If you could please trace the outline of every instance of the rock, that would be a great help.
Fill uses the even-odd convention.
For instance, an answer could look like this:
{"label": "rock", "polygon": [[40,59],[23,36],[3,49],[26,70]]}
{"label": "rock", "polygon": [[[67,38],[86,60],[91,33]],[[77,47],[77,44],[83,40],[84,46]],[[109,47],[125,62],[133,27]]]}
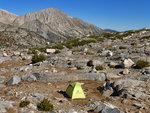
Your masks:
{"label": "rock", "polygon": [[55,53],[56,50],[54,49],[46,49],[46,53]]}
{"label": "rock", "polygon": [[20,78],[24,81],[28,81],[32,82],[37,80],[35,76],[31,74],[27,74],[25,75],[24,75]]}
{"label": "rock", "polygon": [[146,106],[144,104],[134,103],[133,102],[133,107],[134,105],[137,109],[144,108]]}
{"label": "rock", "polygon": [[13,55],[16,56],[20,55],[20,52],[19,51],[15,51],[14,50]]}
{"label": "rock", "polygon": [[87,52],[88,50],[88,48],[83,48],[82,50],[83,52]]}
{"label": "rock", "polygon": [[88,107],[98,106],[100,103],[98,101],[94,101],[87,104]]}
{"label": "rock", "polygon": [[108,73],[107,72],[106,77],[108,80],[119,78],[121,77],[117,75],[112,73]]}
{"label": "rock", "polygon": [[91,67],[94,66],[93,61],[91,60],[87,62],[87,66]]}
{"label": "rock", "polygon": [[8,56],[7,53],[3,53],[3,56],[6,57]]}
{"label": "rock", "polygon": [[134,62],[130,59],[129,58],[124,60],[123,60],[121,65],[122,65],[123,68],[130,68],[133,64],[134,66]]}
{"label": "rock", "polygon": [[107,50],[102,52],[102,56],[111,57],[113,56],[113,52],[109,51],[111,50]]}
{"label": "rock", "polygon": [[90,80],[96,80],[101,81],[105,81],[106,78],[104,73],[90,73],[90,77],[89,75]]}
{"label": "rock", "polygon": [[129,74],[129,70],[128,69],[124,69],[122,72],[122,74],[126,75]]}
{"label": "rock", "polygon": [[118,63],[112,62],[110,62],[109,66],[114,66],[114,68],[117,64],[118,66]]}
{"label": "rock", "polygon": [[45,98],[51,97],[52,95],[52,94],[38,93],[32,93],[32,95],[31,93],[29,97],[27,97],[29,101],[31,98],[31,100],[35,100],[34,99],[38,101],[41,101]]}
{"label": "rock", "polygon": [[97,66],[101,65],[105,62],[97,60],[93,60],[93,65],[96,66]]}
{"label": "rock", "polygon": [[135,87],[136,87],[141,85],[145,83],[141,81],[128,78],[124,78],[126,79],[121,79],[115,82],[115,86],[120,85],[123,87],[132,87],[130,86]]}
{"label": "rock", "polygon": [[3,83],[5,81],[6,77],[4,76],[0,76],[0,83]]}
{"label": "rock", "polygon": [[106,97],[110,97],[113,93],[113,89],[110,87],[111,88],[105,91],[105,89],[102,94],[102,95]]}
{"label": "rock", "polygon": [[[62,52],[62,53],[68,56],[72,55],[72,51],[69,51],[65,50],[63,51]],[[68,57],[68,59],[69,59],[69,58]]]}
{"label": "rock", "polygon": [[79,113],[73,109],[71,109],[67,112],[70,113]]}
{"label": "rock", "polygon": [[145,73],[148,74],[150,74],[150,68],[146,69],[145,68]]}
{"label": "rock", "polygon": [[5,85],[1,84],[0,83],[0,87],[7,87]]}
{"label": "rock", "polygon": [[122,113],[117,107],[109,103],[104,103],[99,105],[95,108],[94,112],[105,113]]}
{"label": "rock", "polygon": [[21,83],[21,78],[18,76],[13,76],[7,83],[7,85],[14,85],[19,83],[20,81]]}
{"label": "rock", "polygon": [[59,72],[57,71],[56,68],[52,68],[52,72],[55,73]]}
{"label": "rock", "polygon": [[28,106],[28,108],[33,109],[31,110],[36,110],[37,108],[38,107],[30,103]]}
{"label": "rock", "polygon": [[6,112],[6,107],[8,109],[13,107],[12,102],[8,101],[0,101],[0,113],[2,113]]}

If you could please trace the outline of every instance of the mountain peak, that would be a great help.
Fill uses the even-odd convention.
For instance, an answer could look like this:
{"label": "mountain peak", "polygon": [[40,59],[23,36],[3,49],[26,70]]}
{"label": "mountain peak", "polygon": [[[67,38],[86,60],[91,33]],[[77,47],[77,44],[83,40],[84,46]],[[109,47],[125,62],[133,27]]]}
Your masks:
{"label": "mountain peak", "polygon": [[2,9],[0,9],[0,22],[7,24],[11,24],[16,18],[18,16],[14,14]]}

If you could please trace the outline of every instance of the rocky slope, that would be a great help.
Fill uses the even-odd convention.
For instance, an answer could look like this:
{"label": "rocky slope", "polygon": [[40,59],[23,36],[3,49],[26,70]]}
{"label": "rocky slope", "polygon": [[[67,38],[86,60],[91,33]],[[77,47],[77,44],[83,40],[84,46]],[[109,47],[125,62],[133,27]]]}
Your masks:
{"label": "rocky slope", "polygon": [[16,18],[18,16],[7,11],[0,9],[0,22],[7,24],[9,24],[13,23],[13,22]]}
{"label": "rocky slope", "polygon": [[[17,113],[29,112],[30,113],[41,113],[41,112],[36,105],[46,97],[54,107],[54,112],[59,113],[101,113],[99,112],[110,113],[112,112],[117,113],[150,113],[150,39],[150,29],[142,29],[135,31],[127,31],[119,33],[104,33],[95,35],[87,36],[77,39],[69,40],[65,42],[57,44],[53,46],[49,45],[49,47],[45,46],[46,51],[42,48],[30,48],[29,50],[25,49],[19,50],[15,50],[3,48],[0,49],[0,112]],[[83,100],[82,99],[76,100],[72,100],[65,95],[65,91],[68,85],[73,81],[77,81],[83,83],[82,87],[87,98]],[[34,63],[32,62],[32,58],[34,54],[42,54],[46,57],[45,61]],[[30,101],[30,104],[24,107],[19,107],[19,105],[22,101],[26,101],[26,100]]]}
{"label": "rocky slope", "polygon": [[67,15],[63,12],[57,9],[51,8],[47,8],[49,9],[46,9],[31,13],[29,13],[25,15],[18,16],[13,23],[13,24],[21,27],[26,28],[32,31],[36,32],[42,36],[46,38],[51,40],[52,41],[65,40],[69,38],[81,37],[82,36],[89,34],[94,34],[102,32],[103,31],[99,28],[89,23],[86,23],[81,20],[82,19],[74,18],[72,17]]}
{"label": "rocky slope", "polygon": [[36,33],[32,31],[30,31],[24,28],[21,28],[10,25],[5,25],[7,24],[0,23],[0,47],[3,48],[24,48],[37,47],[41,47],[46,45],[47,41],[46,39]]}

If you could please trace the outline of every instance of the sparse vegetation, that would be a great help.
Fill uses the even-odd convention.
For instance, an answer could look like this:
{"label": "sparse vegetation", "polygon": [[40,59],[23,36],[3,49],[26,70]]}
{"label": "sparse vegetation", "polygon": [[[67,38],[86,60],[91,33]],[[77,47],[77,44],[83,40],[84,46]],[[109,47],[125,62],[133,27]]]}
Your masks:
{"label": "sparse vegetation", "polygon": [[120,46],[119,49],[126,49],[126,47],[122,46]]}
{"label": "sparse vegetation", "polygon": [[150,36],[143,36],[142,39],[150,39]]}
{"label": "sparse vegetation", "polygon": [[98,70],[103,70],[104,69],[103,66],[99,65],[100,66],[96,66],[95,69]]}
{"label": "sparse vegetation", "polygon": [[60,50],[56,50],[55,53],[56,54],[61,53],[61,51]]}
{"label": "sparse vegetation", "polygon": [[141,69],[147,67],[149,67],[150,66],[149,62],[142,60],[138,60],[135,67],[137,69]]}
{"label": "sparse vegetation", "polygon": [[97,53],[102,53],[102,51],[100,50],[98,50]]}
{"label": "sparse vegetation", "polygon": [[133,42],[133,43],[130,44],[133,46],[137,45],[137,44]]}
{"label": "sparse vegetation", "polygon": [[19,107],[25,107],[30,104],[30,101],[26,100],[22,101],[21,101],[19,105]]}
{"label": "sparse vegetation", "polygon": [[63,45],[59,43],[59,44],[54,45],[52,48],[55,49],[64,49]]}
{"label": "sparse vegetation", "polygon": [[40,62],[46,60],[46,57],[42,54],[37,55],[39,54],[35,54],[32,58],[32,63],[35,63]]}
{"label": "sparse vegetation", "polygon": [[49,100],[44,98],[42,102],[37,104],[37,108],[41,111],[53,111],[54,109],[53,105],[51,104]]}

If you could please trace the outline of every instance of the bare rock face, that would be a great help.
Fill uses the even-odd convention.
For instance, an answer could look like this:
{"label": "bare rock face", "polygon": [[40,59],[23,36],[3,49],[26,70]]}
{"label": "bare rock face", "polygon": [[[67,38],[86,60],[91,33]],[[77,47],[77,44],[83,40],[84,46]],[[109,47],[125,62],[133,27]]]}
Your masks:
{"label": "bare rock face", "polygon": [[18,16],[7,11],[0,9],[0,22],[7,24],[11,24],[16,18]]}
{"label": "bare rock face", "polygon": [[28,47],[43,47],[45,44],[46,46],[47,40],[43,37],[34,32],[28,30],[24,28],[20,28],[12,25],[8,25],[1,23],[0,24],[0,47],[17,47],[21,48]]}
{"label": "bare rock face", "polygon": [[86,23],[81,20],[82,19],[74,18],[72,17],[67,15],[63,12],[57,9],[51,8],[47,8],[49,9],[46,9],[31,13],[29,13],[25,15],[18,16],[13,23],[13,24],[21,27],[26,28],[32,31],[36,32],[40,35],[55,42],[62,40],[65,40],[71,38],[79,37],[90,34],[94,34],[102,32],[102,29],[99,28],[89,23]]}

